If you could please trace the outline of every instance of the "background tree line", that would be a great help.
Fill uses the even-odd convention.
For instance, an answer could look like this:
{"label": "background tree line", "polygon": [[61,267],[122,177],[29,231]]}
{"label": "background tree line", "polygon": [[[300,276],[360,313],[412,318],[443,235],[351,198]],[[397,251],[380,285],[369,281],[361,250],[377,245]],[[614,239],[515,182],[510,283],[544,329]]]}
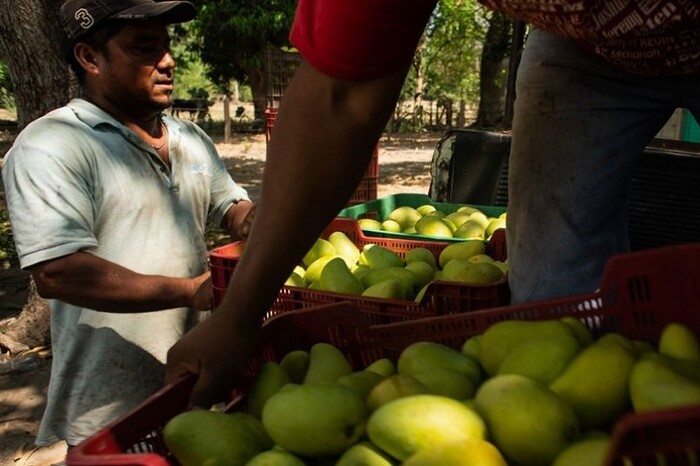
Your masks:
{"label": "background tree line", "polygon": [[[457,109],[452,126],[464,126],[468,110],[477,113],[476,127],[495,127],[502,124],[507,67],[512,37],[512,22],[502,15],[486,9],[474,0],[440,0],[417,50],[395,117],[400,120],[404,108],[419,109],[424,102],[439,102],[439,108],[451,102]],[[175,91],[176,97],[186,98],[198,95],[219,95],[231,97],[241,85],[249,91],[257,118],[262,118],[266,105],[267,83],[265,71],[265,52],[268,47],[289,48],[288,37],[296,4],[296,0],[191,0],[198,6],[198,16],[194,21],[173,27],[173,47],[178,66],[178,84]],[[3,7],[0,13],[0,107],[15,106],[20,127],[51,109],[61,106],[78,91],[63,58],[63,48],[58,12],[62,0],[0,0]],[[420,110],[413,113],[417,129],[421,129]]]}

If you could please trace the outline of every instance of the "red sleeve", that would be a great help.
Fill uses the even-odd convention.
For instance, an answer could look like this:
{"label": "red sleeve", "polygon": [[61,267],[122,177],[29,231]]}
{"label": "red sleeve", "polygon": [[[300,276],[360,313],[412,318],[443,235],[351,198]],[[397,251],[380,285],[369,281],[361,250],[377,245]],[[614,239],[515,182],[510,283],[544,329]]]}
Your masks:
{"label": "red sleeve", "polygon": [[415,49],[436,4],[437,0],[299,0],[290,36],[291,42],[300,52],[304,59],[316,68],[333,77],[350,80],[364,80],[385,76],[407,65],[414,56]]}

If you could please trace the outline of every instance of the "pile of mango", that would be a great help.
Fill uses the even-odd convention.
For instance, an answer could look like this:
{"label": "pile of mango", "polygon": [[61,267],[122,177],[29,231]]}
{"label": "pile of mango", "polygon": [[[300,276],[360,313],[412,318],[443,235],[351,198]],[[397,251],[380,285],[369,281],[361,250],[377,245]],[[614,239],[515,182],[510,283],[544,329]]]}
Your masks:
{"label": "pile of mango", "polygon": [[505,321],[496,323],[481,334],[466,339],[460,350],[432,341],[418,341],[407,346],[395,360],[382,358],[354,371],[341,349],[327,343],[316,343],[307,351],[299,350],[286,353],[280,360],[265,362],[254,376],[248,393],[246,411],[232,413],[199,410],[181,413],[170,420],[163,431],[163,440],[182,466],[216,465],[343,466],[510,466],[602,466],[609,449],[612,427],[623,414],[700,404],[700,346],[697,334],[680,322],[666,325],[656,346],[611,332],[596,338],[578,319],[566,318],[540,321]]}
{"label": "pile of mango", "polygon": [[447,213],[430,204],[426,204],[418,207],[402,206],[393,209],[385,219],[381,220],[366,218],[357,219],[360,229],[384,231],[395,233],[413,234],[443,238],[455,238],[488,241],[495,230],[501,228],[506,228],[506,220],[507,216],[505,212],[496,217],[486,215],[483,211],[476,207],[464,205],[459,207],[453,212]]}
{"label": "pile of mango", "polygon": [[503,279],[508,269],[507,262],[495,260],[486,253],[485,243],[481,241],[468,241],[452,243],[444,248],[437,257],[425,247],[412,248],[403,256],[381,245],[367,244],[360,248],[342,231],[334,231],[326,239],[318,238],[286,281],[286,285],[339,293],[344,293],[369,297],[420,301],[429,283],[435,280],[451,281],[469,284],[493,284]]}

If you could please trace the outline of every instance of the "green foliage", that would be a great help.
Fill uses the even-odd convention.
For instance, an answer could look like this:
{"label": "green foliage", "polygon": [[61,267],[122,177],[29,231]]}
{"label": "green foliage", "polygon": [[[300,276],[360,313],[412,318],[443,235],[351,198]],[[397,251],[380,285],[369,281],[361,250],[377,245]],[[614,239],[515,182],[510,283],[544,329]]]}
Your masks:
{"label": "green foliage", "polygon": [[442,97],[457,100],[478,101],[480,61],[484,39],[489,25],[489,11],[475,2],[468,2],[464,0],[442,0],[438,4],[427,27],[417,58],[424,74],[425,87],[421,89],[423,93],[434,98]]}
{"label": "green foliage", "polygon": [[4,62],[0,59],[0,108],[11,109],[15,109],[14,93],[13,86],[8,68]]}
{"label": "green foliage", "polygon": [[15,246],[7,210],[2,209],[0,212],[0,269],[6,269],[12,266],[18,265],[19,262]]}
{"label": "green foliage", "polygon": [[230,80],[236,80],[241,83],[246,83],[250,69],[262,69],[265,47],[269,45],[279,46],[288,45],[288,36],[294,14],[296,4],[295,0],[268,0],[264,2],[257,0],[201,0],[198,17],[193,23],[194,33],[197,39],[192,44],[191,50],[199,53],[203,62],[207,65],[206,74],[222,91],[228,91]]}
{"label": "green foliage", "polygon": [[206,72],[206,68],[199,54],[193,50],[193,45],[195,41],[193,22],[178,24],[171,27],[171,48],[176,64],[174,98],[190,98],[202,95],[208,96],[217,92],[217,88],[208,77]]}

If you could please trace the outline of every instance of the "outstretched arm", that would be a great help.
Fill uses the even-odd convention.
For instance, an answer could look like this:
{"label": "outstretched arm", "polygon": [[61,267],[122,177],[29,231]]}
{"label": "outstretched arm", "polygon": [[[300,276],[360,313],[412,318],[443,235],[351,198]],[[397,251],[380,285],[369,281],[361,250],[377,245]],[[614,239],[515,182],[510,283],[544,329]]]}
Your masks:
{"label": "outstretched arm", "polygon": [[87,252],[80,251],[60,258],[40,263],[29,269],[36,284],[38,293],[43,297],[49,299],[57,299],[71,304],[105,312],[124,313],[146,312],[179,307],[190,307],[202,311],[211,309],[212,295],[210,276],[209,272],[193,278],[179,278],[156,275],[143,275]]}
{"label": "outstretched arm", "polygon": [[193,402],[200,406],[208,406],[223,399],[228,394],[235,376],[241,372],[249,357],[264,315],[271,305],[287,277],[325,227],[347,202],[361,179],[371,158],[375,146],[396,103],[407,69],[402,69],[386,77],[368,81],[346,81],[329,77],[303,62],[285,92],[267,157],[260,200],[245,251],[235,270],[222,303],[212,316],[190,332],[169,351],[168,358],[168,380],[171,381],[187,372],[199,374],[199,379],[192,396]]}

